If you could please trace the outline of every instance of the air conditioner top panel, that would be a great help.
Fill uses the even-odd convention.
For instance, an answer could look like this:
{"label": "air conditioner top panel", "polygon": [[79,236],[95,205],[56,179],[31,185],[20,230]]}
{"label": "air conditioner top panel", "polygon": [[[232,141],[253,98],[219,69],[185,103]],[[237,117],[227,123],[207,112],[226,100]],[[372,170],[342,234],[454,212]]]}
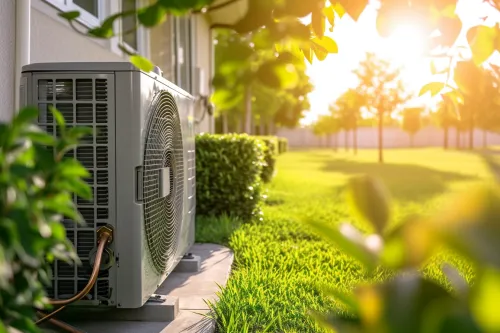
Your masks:
{"label": "air conditioner top panel", "polygon": [[125,62],[61,62],[39,63],[35,63],[23,66],[22,69],[22,73],[32,73],[39,72],[37,73],[50,72],[95,72],[109,73],[116,72],[140,72],[152,78],[161,82],[178,93],[189,99],[193,99],[193,96],[189,93],[163,77],[153,72],[147,73],[139,69],[129,62],[123,61]]}
{"label": "air conditioner top panel", "polygon": [[22,72],[36,72],[59,71],[88,71],[97,72],[95,71],[104,72],[127,71],[141,71],[129,62],[123,62],[61,62],[41,63],[37,63],[26,65],[22,67]]}

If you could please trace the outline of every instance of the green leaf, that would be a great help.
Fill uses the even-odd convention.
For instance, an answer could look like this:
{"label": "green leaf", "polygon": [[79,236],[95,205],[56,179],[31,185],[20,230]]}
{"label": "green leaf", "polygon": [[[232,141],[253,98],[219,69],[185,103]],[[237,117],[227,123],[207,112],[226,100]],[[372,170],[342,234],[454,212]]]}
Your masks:
{"label": "green leaf", "polygon": [[92,127],[82,126],[76,126],[78,127],[73,127],[67,131],[66,136],[66,138],[73,140],[78,140],[86,136],[93,135],[93,129]]}
{"label": "green leaf", "polygon": [[[51,106],[50,105],[49,109],[53,115],[55,120],[56,120],[57,125],[62,129],[60,130],[64,130],[65,128],[65,121],[63,116],[60,112],[60,111],[55,108]],[[63,132],[65,131],[61,131]]]}
{"label": "green leaf", "polygon": [[481,65],[485,61],[492,55],[496,48],[496,41],[498,34],[498,29],[495,27],[479,26],[475,26],[468,30],[467,34],[467,38],[469,45],[471,49],[472,55],[473,60],[476,65]]}
{"label": "green leaf", "polygon": [[18,114],[14,117],[13,122],[13,126],[18,127],[18,126],[22,126],[32,122],[33,121],[38,117],[38,113],[39,113],[38,109],[34,107],[26,107],[22,109],[21,109]]}
{"label": "green leaf", "polygon": [[145,72],[151,72],[154,68],[154,66],[152,62],[144,57],[137,55],[133,55],[129,58],[131,63],[139,69]]}
{"label": "green leaf", "polygon": [[476,320],[485,332],[496,332],[500,330],[500,316],[498,316],[498,301],[500,298],[500,273],[498,270],[488,269],[484,269],[480,274],[477,281],[476,281],[472,290],[471,301],[471,310]]}
{"label": "green leaf", "polygon": [[78,11],[67,11],[69,12],[64,12],[57,14],[61,17],[67,20],[72,21],[80,17],[80,12]]}
{"label": "green leaf", "polygon": [[371,271],[377,267],[376,259],[376,255],[366,248],[360,239],[353,239],[357,237],[351,237],[347,236],[343,233],[335,226],[328,225],[323,222],[319,222],[315,219],[311,218],[305,218],[304,223],[308,225],[322,238],[334,244],[347,254],[352,256],[361,263],[364,267],[370,271]]}
{"label": "green leaf", "polygon": [[439,82],[432,82],[427,84],[422,87],[419,93],[419,96],[421,96],[429,92],[431,93],[431,96],[434,96],[438,94],[445,87],[445,83]]}
{"label": "green leaf", "polygon": [[153,27],[159,25],[164,22],[167,18],[167,13],[164,7],[161,6],[159,2],[158,2],[150,6],[140,9],[138,13],[138,19],[141,24],[146,27]]}
{"label": "green leaf", "polygon": [[390,212],[390,205],[388,193],[382,183],[377,179],[366,176],[362,176],[358,177],[350,178],[347,194],[347,198],[351,207],[363,218],[369,222],[370,222],[377,232],[382,233],[389,220]]}
{"label": "green leaf", "polygon": [[61,176],[68,177],[88,177],[89,173],[86,168],[83,167],[81,163],[77,160],[70,158],[66,158],[59,162],[57,166],[58,170],[59,171]]}
{"label": "green leaf", "polygon": [[48,146],[52,146],[56,144],[56,140],[53,136],[43,132],[36,132],[32,131],[25,134],[27,138],[36,143]]}

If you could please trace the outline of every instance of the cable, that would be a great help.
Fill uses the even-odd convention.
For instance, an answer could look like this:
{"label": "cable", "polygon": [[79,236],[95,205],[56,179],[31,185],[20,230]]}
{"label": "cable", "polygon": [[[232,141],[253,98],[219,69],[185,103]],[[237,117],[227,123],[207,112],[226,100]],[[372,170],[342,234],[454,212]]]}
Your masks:
{"label": "cable", "polygon": [[97,232],[99,236],[98,247],[92,272],[88,282],[84,289],[72,297],[68,299],[62,300],[50,300],[49,304],[61,307],[46,315],[37,321],[36,320],[36,324],[39,325],[44,322],[50,319],[55,315],[61,311],[68,305],[74,302],[79,300],[89,293],[95,284],[98,277],[103,253],[106,246],[112,239],[112,229],[108,227],[103,227],[99,229],[98,228]]}

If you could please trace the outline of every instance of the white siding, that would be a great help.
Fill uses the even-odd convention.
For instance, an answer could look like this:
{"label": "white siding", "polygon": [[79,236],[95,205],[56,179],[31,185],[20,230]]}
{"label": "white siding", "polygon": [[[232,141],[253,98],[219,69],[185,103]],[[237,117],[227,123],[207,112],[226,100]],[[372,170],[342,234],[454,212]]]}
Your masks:
{"label": "white siding", "polygon": [[0,121],[6,121],[10,120],[14,110],[14,94],[15,54],[15,0],[0,0]]}

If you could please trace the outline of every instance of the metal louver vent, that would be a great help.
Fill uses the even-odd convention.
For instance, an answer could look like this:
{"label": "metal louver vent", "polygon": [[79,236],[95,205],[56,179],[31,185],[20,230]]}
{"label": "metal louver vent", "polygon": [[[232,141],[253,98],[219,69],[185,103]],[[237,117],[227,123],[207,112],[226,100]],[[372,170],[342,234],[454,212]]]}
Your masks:
{"label": "metal louver vent", "polygon": [[[184,170],[183,144],[180,119],[175,101],[171,94],[165,91],[161,91],[155,96],[149,116],[145,140],[145,146],[143,166],[143,204],[146,240],[153,264],[158,273],[163,273],[171,267],[174,263],[183,216]],[[161,189],[166,175],[169,179],[169,189]]]}
{"label": "metal louver vent", "polygon": [[[63,221],[68,238],[74,245],[83,265],[69,265],[57,260],[53,266],[52,287],[47,289],[49,297],[59,299],[69,298],[81,290],[87,283],[91,268],[88,263],[89,254],[96,245],[96,230],[99,226],[110,223],[110,203],[109,163],[108,144],[113,142],[109,135],[109,105],[108,86],[110,78],[94,78],[89,75],[76,76],[57,74],[52,78],[41,78],[37,79],[36,99],[38,103],[39,113],[38,125],[56,137],[60,134],[54,118],[49,109],[52,105],[59,110],[66,122],[68,128],[79,126],[92,127],[93,134],[82,139],[80,145],[74,150],[68,152],[64,157],[78,159],[89,172],[90,176],[85,180],[91,188],[93,195],[92,200],[85,200],[75,196],[74,200],[78,210],[85,221],[85,225],[78,225],[66,217]],[[109,272],[100,272],[96,285],[84,299],[109,301],[110,293]]]}

